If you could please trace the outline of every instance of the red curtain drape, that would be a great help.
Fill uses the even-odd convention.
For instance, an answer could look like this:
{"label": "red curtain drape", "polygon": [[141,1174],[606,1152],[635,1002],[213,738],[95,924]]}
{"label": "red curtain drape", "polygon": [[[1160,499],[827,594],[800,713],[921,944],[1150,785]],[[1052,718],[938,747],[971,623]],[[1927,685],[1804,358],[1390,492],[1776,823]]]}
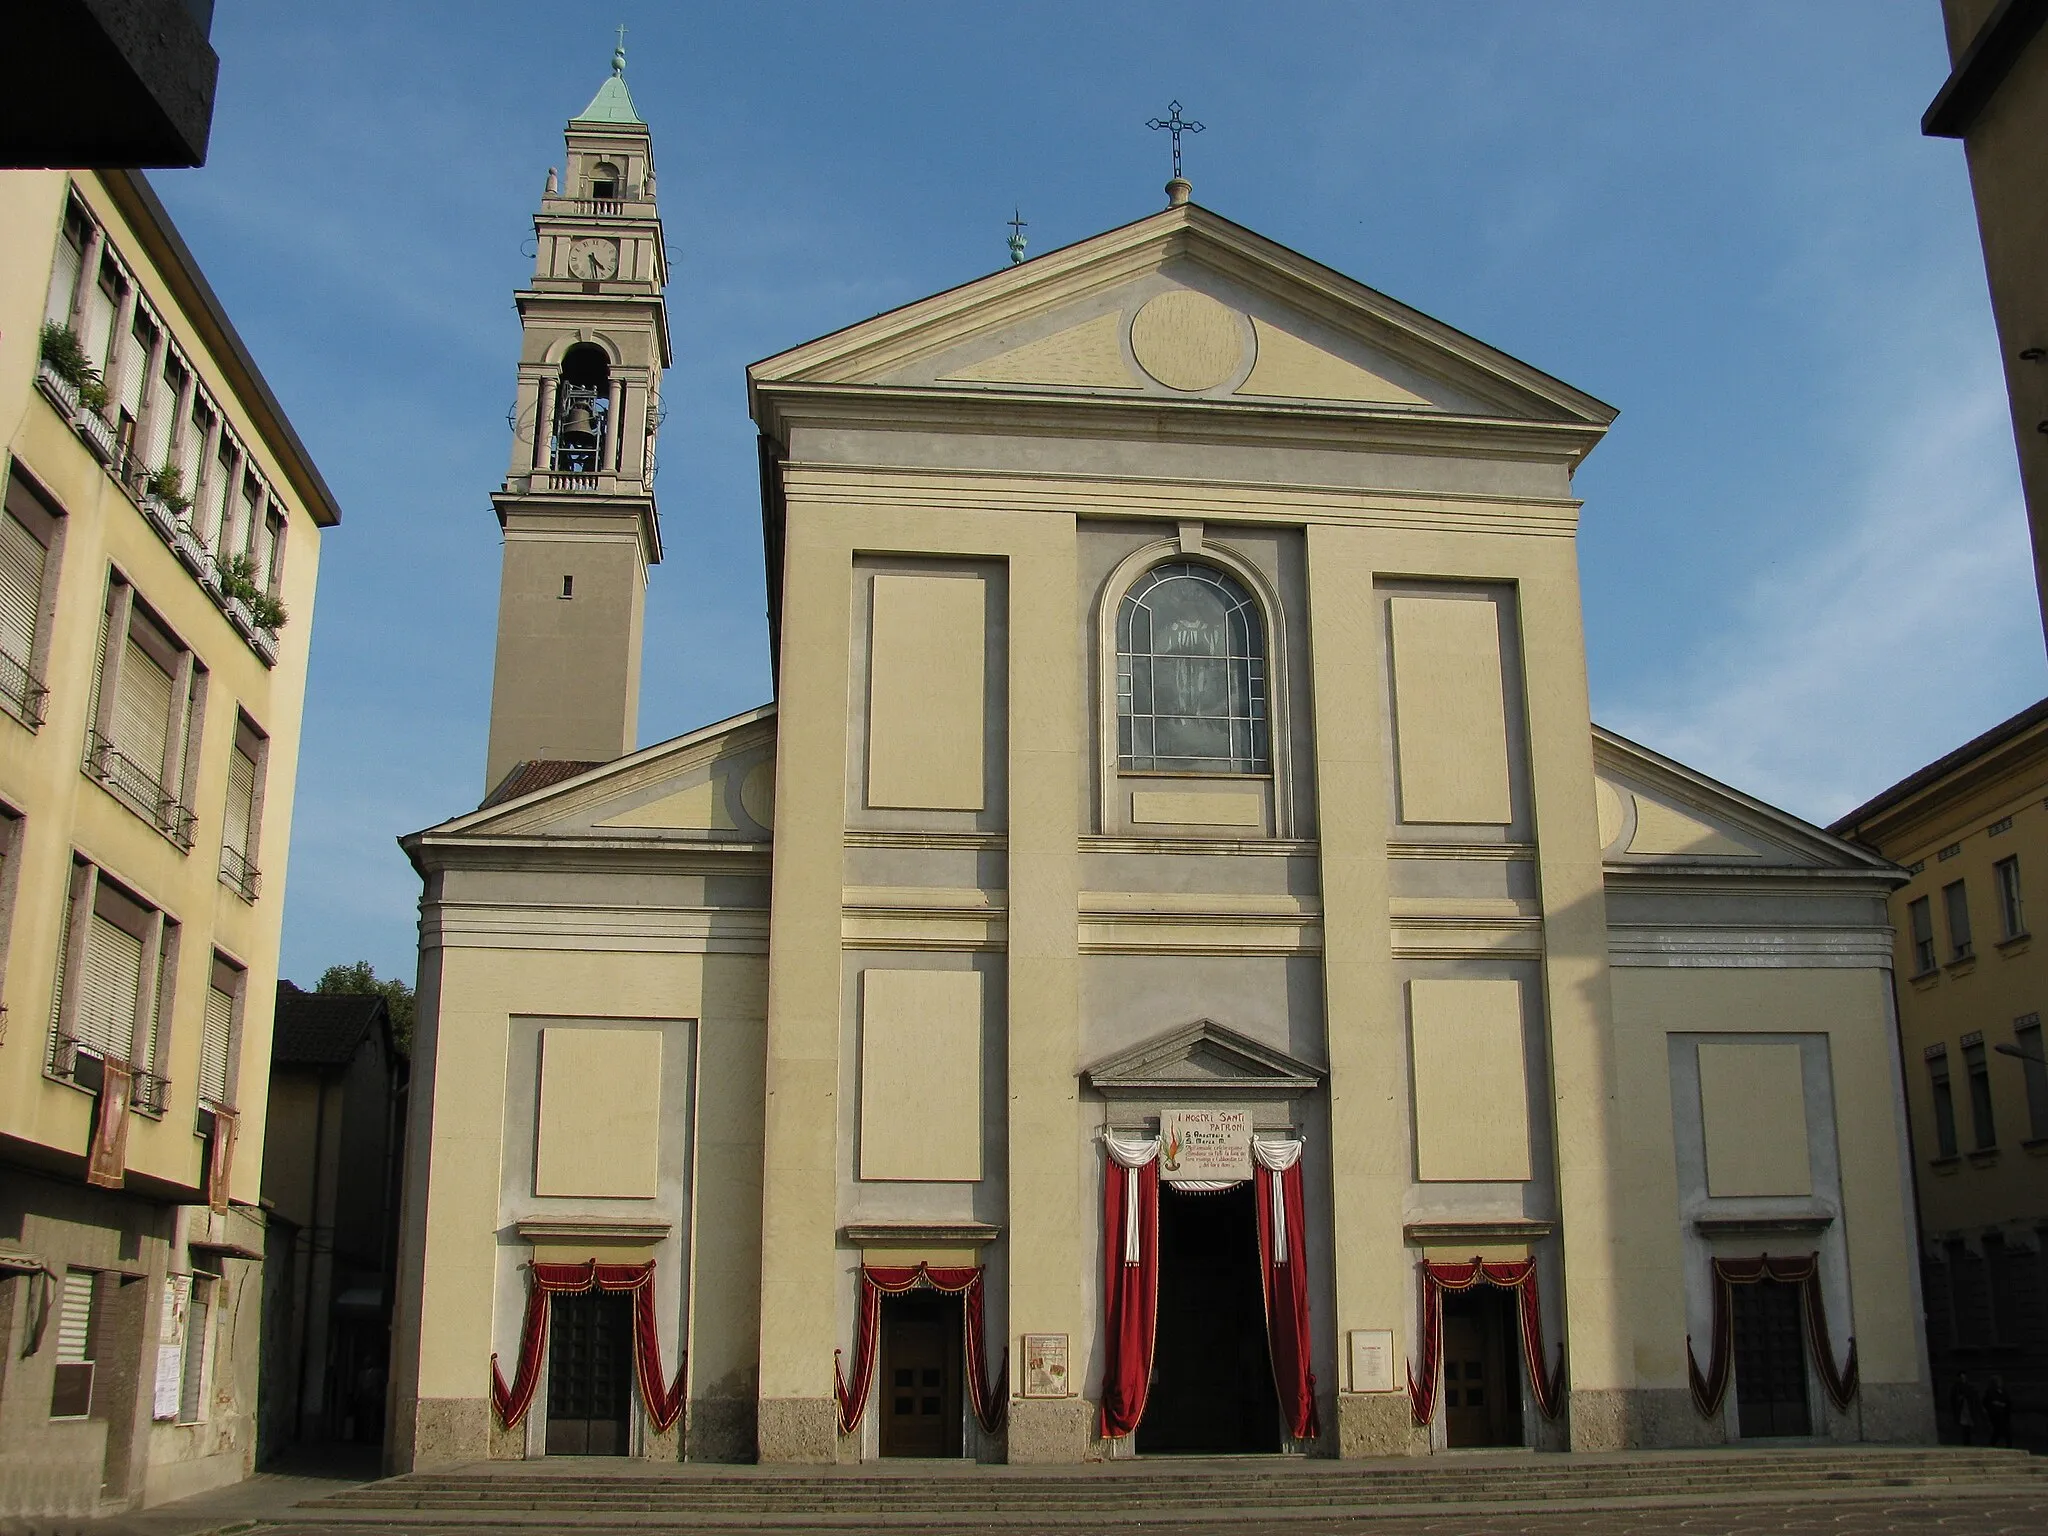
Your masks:
{"label": "red curtain drape", "polygon": [[1420,1382],[1412,1365],[1407,1378],[1415,1424],[1428,1425],[1433,1417],[1440,1378],[1442,1346],[1442,1292],[1461,1292],[1482,1284],[1518,1291],[1521,1350],[1536,1405],[1545,1418],[1555,1420],[1562,1408],[1563,1346],[1547,1373],[1535,1259],[1489,1263],[1476,1257],[1468,1263],[1423,1263],[1418,1266],[1422,1282],[1422,1353]]}
{"label": "red curtain drape", "polygon": [[851,1380],[842,1372],[842,1353],[834,1350],[835,1389],[841,1434],[852,1434],[863,1417],[877,1366],[880,1300],[883,1295],[898,1295],[920,1288],[963,1297],[963,1326],[970,1405],[986,1433],[998,1433],[1007,1418],[1007,1347],[1003,1353],[1003,1364],[992,1381],[987,1372],[984,1307],[984,1270],[980,1267],[932,1267],[922,1263],[906,1268],[863,1265],[857,1311],[854,1363]]}
{"label": "red curtain drape", "polygon": [[642,1401],[657,1432],[666,1432],[681,1415],[685,1385],[686,1353],[672,1381],[665,1387],[653,1295],[653,1260],[642,1264],[603,1264],[594,1260],[579,1264],[531,1263],[529,1294],[514,1382],[508,1386],[500,1371],[496,1352],[491,1357],[493,1405],[501,1424],[509,1429],[525,1418],[537,1389],[547,1341],[550,1294],[587,1292],[592,1289],[635,1292],[635,1355],[636,1377]]}
{"label": "red curtain drape", "polygon": [[1254,1181],[1271,1362],[1281,1408],[1291,1437],[1299,1441],[1319,1437],[1320,1430],[1311,1360],[1306,1265],[1303,1238],[1306,1229],[1300,1164],[1298,1160],[1283,1171],[1257,1166]]}
{"label": "red curtain drape", "polygon": [[1109,1161],[1104,1182],[1105,1333],[1107,1345],[1100,1414],[1100,1434],[1105,1438],[1120,1438],[1134,1432],[1144,1412],[1152,1366],[1157,1304],[1159,1168],[1155,1158],[1134,1169]]}
{"label": "red curtain drape", "polygon": [[1826,1392],[1837,1411],[1844,1411],[1858,1391],[1860,1375],[1855,1338],[1851,1335],[1845,1364],[1837,1369],[1827,1320],[1817,1252],[1801,1256],[1711,1260],[1713,1279],[1712,1337],[1709,1371],[1701,1373],[1689,1333],[1687,1339],[1689,1383],[1696,1409],[1710,1419],[1720,1412],[1732,1374],[1733,1287],[1770,1280],[1799,1285],[1808,1346]]}

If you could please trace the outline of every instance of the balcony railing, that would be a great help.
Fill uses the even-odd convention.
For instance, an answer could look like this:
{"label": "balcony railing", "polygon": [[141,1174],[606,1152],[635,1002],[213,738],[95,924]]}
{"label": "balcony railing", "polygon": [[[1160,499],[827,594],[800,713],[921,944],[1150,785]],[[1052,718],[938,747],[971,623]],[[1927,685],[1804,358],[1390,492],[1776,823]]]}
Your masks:
{"label": "balcony railing", "polygon": [[149,823],[182,850],[189,851],[193,845],[196,814],[161,784],[157,769],[123,753],[112,741],[90,730],[82,770]]}
{"label": "balcony railing", "polygon": [[38,730],[45,720],[48,689],[26,664],[0,649],[0,705],[32,731]]}
{"label": "balcony railing", "polygon": [[221,852],[220,879],[248,902],[254,902],[260,893],[261,872],[244,852],[224,843]]}
{"label": "balcony railing", "polygon": [[155,1116],[161,1116],[167,1108],[170,1079],[137,1067],[134,1072],[130,1106],[137,1111]]}

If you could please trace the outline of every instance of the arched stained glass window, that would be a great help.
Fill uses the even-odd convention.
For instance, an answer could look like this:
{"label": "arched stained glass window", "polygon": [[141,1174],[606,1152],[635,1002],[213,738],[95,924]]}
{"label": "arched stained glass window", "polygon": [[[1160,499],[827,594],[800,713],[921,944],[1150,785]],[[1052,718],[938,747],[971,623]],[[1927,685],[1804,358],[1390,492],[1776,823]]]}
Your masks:
{"label": "arched stained glass window", "polygon": [[1179,562],[1154,567],[1138,579],[1121,601],[1117,617],[1119,754],[1123,769],[1179,772],[1262,773],[1269,768],[1265,644],[1259,610],[1249,593],[1227,574],[1207,565]]}

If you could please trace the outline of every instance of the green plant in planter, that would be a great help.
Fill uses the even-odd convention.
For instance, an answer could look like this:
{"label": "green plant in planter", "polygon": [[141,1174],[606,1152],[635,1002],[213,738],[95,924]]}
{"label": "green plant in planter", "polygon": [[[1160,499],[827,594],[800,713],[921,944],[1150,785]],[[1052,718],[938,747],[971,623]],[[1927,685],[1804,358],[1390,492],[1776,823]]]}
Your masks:
{"label": "green plant in planter", "polygon": [[182,492],[182,477],[180,469],[175,464],[167,463],[150,473],[145,483],[145,490],[166,506],[174,514],[183,514],[192,505],[192,498]]}
{"label": "green plant in planter", "polygon": [[249,604],[252,616],[256,624],[261,628],[274,633],[284,626],[289,616],[285,607],[274,597],[267,593],[259,593]]}
{"label": "green plant in planter", "polygon": [[97,372],[91,364],[82,342],[70,328],[57,322],[45,321],[40,330],[40,356],[61,379],[75,387],[82,387],[88,379],[97,379]]}
{"label": "green plant in planter", "polygon": [[227,597],[235,599],[252,608],[258,598],[264,595],[255,582],[255,563],[248,555],[235,555],[219,562],[217,567],[222,593]]}
{"label": "green plant in planter", "polygon": [[89,375],[76,385],[82,405],[97,412],[104,412],[109,400],[109,395],[104,382],[95,375]]}

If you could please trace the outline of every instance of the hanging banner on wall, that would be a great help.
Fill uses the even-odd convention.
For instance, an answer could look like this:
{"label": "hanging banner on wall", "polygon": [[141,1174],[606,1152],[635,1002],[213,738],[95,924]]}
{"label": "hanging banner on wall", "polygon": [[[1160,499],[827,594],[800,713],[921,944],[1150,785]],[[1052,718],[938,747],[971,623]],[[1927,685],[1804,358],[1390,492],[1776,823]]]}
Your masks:
{"label": "hanging banner on wall", "polygon": [[1159,1164],[1162,1178],[1169,1183],[1244,1181],[1252,1176],[1252,1125],[1249,1111],[1213,1109],[1168,1109],[1161,1113]]}

